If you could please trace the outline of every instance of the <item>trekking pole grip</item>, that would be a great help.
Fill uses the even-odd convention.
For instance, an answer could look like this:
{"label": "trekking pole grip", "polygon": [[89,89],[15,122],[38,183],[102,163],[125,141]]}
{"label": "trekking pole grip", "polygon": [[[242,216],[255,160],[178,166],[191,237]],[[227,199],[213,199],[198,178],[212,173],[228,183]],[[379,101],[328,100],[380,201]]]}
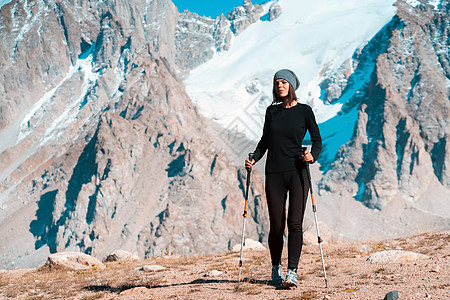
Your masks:
{"label": "trekking pole grip", "polygon": [[[310,185],[311,193],[312,191],[312,186],[310,170],[309,165],[310,163],[309,162],[305,162],[306,168],[307,177]],[[307,147],[302,147],[302,153],[304,154],[307,149]]]}
{"label": "trekking pole grip", "polygon": [[[254,153],[249,153],[248,156],[249,161],[251,162],[254,158]],[[252,167],[246,169],[248,170],[246,171],[251,172],[252,168]]]}

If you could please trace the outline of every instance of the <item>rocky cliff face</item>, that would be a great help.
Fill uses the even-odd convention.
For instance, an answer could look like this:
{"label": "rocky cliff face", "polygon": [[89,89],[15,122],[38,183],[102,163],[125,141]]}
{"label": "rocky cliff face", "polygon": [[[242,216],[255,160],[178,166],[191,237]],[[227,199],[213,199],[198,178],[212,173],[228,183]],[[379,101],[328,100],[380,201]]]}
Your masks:
{"label": "rocky cliff face", "polygon": [[186,11],[179,15],[176,30],[176,65],[182,70],[189,70],[194,68],[212,58],[213,54],[217,51],[221,51],[228,50],[233,35],[230,29],[230,22],[223,14],[215,19],[206,17],[202,17],[197,14]]}
{"label": "rocky cliff face", "polygon": [[244,30],[250,25],[260,19],[263,12],[263,8],[258,4],[252,4],[251,0],[245,0],[244,5],[234,8],[228,15],[228,19],[230,20],[232,31],[237,35]]}
{"label": "rocky cliff face", "polygon": [[[323,194],[332,193],[345,190],[370,208],[383,209],[395,199],[401,197],[414,206],[419,199],[426,197],[425,193],[431,185],[435,185],[433,178],[437,178],[442,186],[449,188],[449,165],[450,161],[449,140],[450,129],[449,78],[449,3],[444,1],[436,10],[430,5],[422,4],[414,8],[403,2],[397,2],[398,14],[367,45],[355,53],[352,59],[323,81],[321,85],[325,101],[332,102],[344,99],[348,99],[343,111],[357,110],[358,118],[351,141],[341,148],[334,159],[321,182],[321,190]],[[439,208],[432,211],[439,214]]]}
{"label": "rocky cliff face", "polygon": [[[0,51],[2,73],[0,88],[2,99],[0,106],[0,136],[2,140],[0,171],[1,180],[0,187],[0,266],[9,268],[41,265],[50,251],[75,250],[102,256],[114,249],[123,249],[149,256],[165,253],[192,254],[222,251],[239,242],[242,218],[245,171],[232,165],[228,154],[229,146],[217,136],[217,127],[199,115],[186,94],[175,64],[177,57],[175,37],[179,15],[173,3],[167,0],[119,1],[13,1],[1,8],[0,33],[3,42]],[[261,196],[263,190],[261,178],[255,173],[253,182],[247,236],[263,241],[266,232],[267,216]]]}
{"label": "rocky cliff face", "polygon": [[[178,17],[175,36],[176,54],[176,65],[183,74],[191,70],[212,58],[214,53],[228,50],[231,43],[232,37],[239,34],[249,26],[260,19],[264,11],[262,6],[258,4],[252,4],[251,0],[245,0],[243,6],[239,6],[233,9],[226,17],[222,14],[215,19],[209,17],[199,16],[198,14],[185,11]],[[281,10],[279,6],[273,3],[270,8],[270,21],[279,16]]]}

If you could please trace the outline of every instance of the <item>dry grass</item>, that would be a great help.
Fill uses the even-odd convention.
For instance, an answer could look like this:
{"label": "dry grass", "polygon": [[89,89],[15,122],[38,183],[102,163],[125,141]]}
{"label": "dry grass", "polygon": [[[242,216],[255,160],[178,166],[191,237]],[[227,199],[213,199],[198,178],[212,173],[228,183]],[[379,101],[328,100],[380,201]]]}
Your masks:
{"label": "dry grass", "polygon": [[4,275],[1,275],[0,273],[0,288],[2,288],[2,287],[7,285],[10,284],[10,279],[8,278]]}
{"label": "dry grass", "polygon": [[286,298],[286,299],[295,300],[308,300],[319,299],[318,293],[316,291],[310,290],[309,291],[305,291],[300,294],[301,295]]}
{"label": "dry grass", "polygon": [[260,294],[264,291],[264,287],[262,285],[258,284],[253,284],[250,282],[241,282],[240,284],[235,286],[234,289],[234,293],[244,293],[247,295],[255,295]]}
{"label": "dry grass", "polygon": [[[325,296],[335,299],[382,299],[388,290],[398,289],[404,299],[424,298],[427,294],[433,299],[444,299],[450,292],[450,276],[447,267],[450,258],[450,233],[417,235],[413,237],[364,244],[371,248],[371,253],[393,249],[400,249],[429,254],[431,259],[409,263],[380,265],[369,263],[358,251],[362,245],[330,244],[324,246],[324,255],[328,278],[328,288],[324,289],[324,279],[322,265],[318,247],[305,245],[299,268],[299,288],[295,290],[283,290],[270,284],[270,272],[271,266],[268,251],[252,251],[244,252],[241,285],[237,287],[239,253],[229,252],[219,255],[191,257],[181,257],[167,256],[132,262],[120,262],[106,263],[106,270],[93,270],[73,271],[60,267],[43,267],[30,271],[0,271],[0,299],[110,299],[122,298],[127,299],[237,299],[241,298],[258,299],[321,299]],[[155,272],[147,272],[139,270],[142,266],[153,264],[164,266],[166,270]],[[224,272],[216,277],[205,277],[206,272],[216,270]],[[284,250],[282,265],[287,266],[287,256]]]}
{"label": "dry grass", "polygon": [[[135,270],[136,266],[132,263],[107,263],[107,269],[103,270],[95,269],[74,271],[63,267],[49,267],[47,265],[26,274],[14,280],[2,277],[3,284],[0,291],[8,298],[17,298],[26,294],[27,299],[35,299],[72,298],[80,294],[80,290],[88,294],[81,299],[99,299],[104,297],[106,293],[118,293],[131,288],[145,286],[149,288],[164,284],[163,280],[154,278],[150,275]],[[18,285],[21,289],[16,289]]]}
{"label": "dry grass", "polygon": [[97,293],[93,295],[86,296],[81,298],[81,300],[91,300],[100,299],[104,297],[106,295],[102,292],[98,292],[100,293]]}

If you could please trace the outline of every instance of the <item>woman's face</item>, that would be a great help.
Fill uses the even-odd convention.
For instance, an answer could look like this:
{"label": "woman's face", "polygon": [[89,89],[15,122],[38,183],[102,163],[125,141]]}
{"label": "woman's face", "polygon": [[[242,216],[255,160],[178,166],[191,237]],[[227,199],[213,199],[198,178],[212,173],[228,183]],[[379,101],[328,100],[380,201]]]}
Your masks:
{"label": "woman's face", "polygon": [[287,97],[287,96],[289,92],[289,82],[284,79],[277,79],[275,82],[275,84],[276,90],[279,96],[280,97],[282,98]]}

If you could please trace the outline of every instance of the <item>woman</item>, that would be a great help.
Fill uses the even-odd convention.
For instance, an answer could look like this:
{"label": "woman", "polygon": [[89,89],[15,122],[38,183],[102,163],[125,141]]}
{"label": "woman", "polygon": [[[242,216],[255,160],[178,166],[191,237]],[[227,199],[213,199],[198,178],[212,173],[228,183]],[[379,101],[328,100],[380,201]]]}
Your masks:
{"label": "woman", "polygon": [[[297,100],[295,90],[299,87],[300,83],[296,75],[291,70],[283,69],[275,73],[273,81],[273,101],[266,111],[262,137],[257,146],[252,160],[246,159],[245,164],[246,168],[250,168],[261,159],[267,150],[267,156],[265,172],[266,176],[266,194],[270,219],[269,246],[272,264],[272,283],[276,285],[283,283],[286,287],[297,286],[297,269],[303,241],[302,223],[309,190],[309,184],[305,173],[306,163],[315,163],[322,149],[322,142],[318,126],[312,110],[308,105],[300,104]],[[283,237],[286,220],[285,209],[288,191],[289,193],[289,206],[287,219],[288,231],[288,265],[286,279],[282,273],[281,261],[283,246]],[[311,152],[302,150],[302,142],[307,129],[310,133],[312,144]]]}

